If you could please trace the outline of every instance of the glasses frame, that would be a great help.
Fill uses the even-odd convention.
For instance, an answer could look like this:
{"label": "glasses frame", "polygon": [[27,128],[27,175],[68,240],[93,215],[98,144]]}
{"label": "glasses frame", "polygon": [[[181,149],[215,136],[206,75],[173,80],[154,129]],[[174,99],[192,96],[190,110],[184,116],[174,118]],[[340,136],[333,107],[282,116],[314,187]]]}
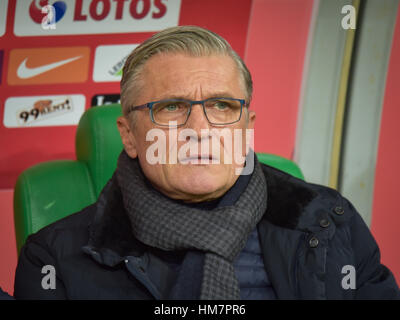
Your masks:
{"label": "glasses frame", "polygon": [[[240,99],[223,97],[217,97],[215,98],[210,98],[203,100],[198,100],[176,99],[165,99],[146,103],[142,105],[136,106],[130,106],[128,109],[128,114],[133,111],[141,110],[147,108],[149,109],[149,113],[151,121],[158,126],[174,128],[175,127],[180,127],[186,125],[191,113],[193,105],[202,104],[203,112],[207,120],[211,125],[218,126],[224,126],[233,124],[239,122],[241,118],[243,110],[243,107],[248,107],[248,103],[244,99]],[[153,105],[160,102],[168,102],[170,101],[180,101],[190,103],[190,107],[188,111],[186,119],[184,123],[175,126],[171,126],[168,124],[160,124],[155,121],[153,113]],[[232,122],[220,124],[221,123],[214,123],[210,121],[207,115],[205,108],[205,102],[213,100],[217,100],[222,99],[240,102],[241,106],[240,113],[238,120]]]}

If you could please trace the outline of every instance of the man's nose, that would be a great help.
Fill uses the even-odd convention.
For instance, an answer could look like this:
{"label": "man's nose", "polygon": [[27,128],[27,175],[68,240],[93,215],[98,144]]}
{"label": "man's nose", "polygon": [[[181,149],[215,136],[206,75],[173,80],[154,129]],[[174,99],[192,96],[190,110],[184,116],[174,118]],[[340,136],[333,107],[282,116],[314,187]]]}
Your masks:
{"label": "man's nose", "polygon": [[199,133],[200,133],[201,129],[208,129],[209,127],[209,123],[205,114],[203,108],[202,104],[193,104],[192,107],[191,112],[186,124],[186,127],[194,130]]}

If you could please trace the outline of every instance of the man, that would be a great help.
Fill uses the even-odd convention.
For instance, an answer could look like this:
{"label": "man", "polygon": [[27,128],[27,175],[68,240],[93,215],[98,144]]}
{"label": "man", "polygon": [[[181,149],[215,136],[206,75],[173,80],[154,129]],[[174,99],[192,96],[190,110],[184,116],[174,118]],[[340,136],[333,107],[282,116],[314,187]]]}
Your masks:
{"label": "man", "polygon": [[[350,203],[334,190],[304,182],[277,170],[259,163],[247,143],[248,134],[254,128],[255,112],[248,109],[252,94],[251,76],[242,60],[220,36],[199,27],[184,26],[167,29],[155,35],[136,48],[126,61],[121,82],[121,101],[124,115],[117,122],[124,147],[114,175],[104,188],[97,202],[79,212],[49,226],[29,237],[21,252],[15,278],[15,298],[20,299],[307,299],[391,299],[400,297],[399,290],[391,272],[380,263],[379,249],[363,220]],[[51,289],[43,290],[44,276],[41,272],[43,266],[52,266],[57,275]]]}

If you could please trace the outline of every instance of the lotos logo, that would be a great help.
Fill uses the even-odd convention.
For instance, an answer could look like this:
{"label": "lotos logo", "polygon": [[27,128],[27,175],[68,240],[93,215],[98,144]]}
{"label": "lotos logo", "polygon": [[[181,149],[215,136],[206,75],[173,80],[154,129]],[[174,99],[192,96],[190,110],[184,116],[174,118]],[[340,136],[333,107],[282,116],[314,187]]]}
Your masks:
{"label": "lotos logo", "polygon": [[[149,0],[136,0],[130,1],[129,8],[129,13],[133,19],[142,19],[151,14],[152,18],[158,19],[163,17],[167,10],[166,5],[160,0],[156,0],[152,2]],[[92,0],[90,4],[88,14],[94,20],[100,21],[107,18],[113,10],[115,20],[121,20],[123,17],[125,6],[125,0],[115,0],[115,7],[111,10],[111,0]],[[74,16],[74,21],[86,20],[88,16],[86,12],[83,9],[83,0],[76,0]],[[154,6],[154,10],[152,10],[152,5]]]}
{"label": "lotos logo", "polygon": [[56,47],[54,48],[15,49],[10,52],[8,73],[7,80],[10,85],[44,84],[53,83],[64,83],[83,82],[87,80],[89,63],[90,47]]}
{"label": "lotos logo", "polygon": [[[37,36],[60,35],[89,34],[126,33],[139,32],[152,32],[161,30],[165,28],[178,25],[181,4],[181,0],[66,0],[53,2],[48,0],[17,0],[15,15],[14,30],[15,35],[20,36]],[[44,32],[41,26],[44,20],[48,21],[52,21],[53,15],[55,15],[54,25],[57,21],[57,29],[53,28],[52,33]]]}
{"label": "lotos logo", "polygon": [[[43,11],[42,8],[47,6],[49,5],[48,0],[33,0],[30,5],[29,8],[29,14],[32,20],[36,23],[41,24],[46,15]],[[66,11],[67,7],[64,1],[57,1],[50,5],[54,8],[55,22],[57,22],[62,19]]]}

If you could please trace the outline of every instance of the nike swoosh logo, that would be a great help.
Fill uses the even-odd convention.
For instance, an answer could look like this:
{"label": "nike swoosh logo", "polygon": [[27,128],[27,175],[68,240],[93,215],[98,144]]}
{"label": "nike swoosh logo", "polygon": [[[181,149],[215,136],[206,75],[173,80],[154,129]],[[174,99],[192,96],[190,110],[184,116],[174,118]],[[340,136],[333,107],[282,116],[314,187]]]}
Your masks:
{"label": "nike swoosh logo", "polygon": [[24,79],[28,79],[36,76],[56,68],[76,60],[80,58],[82,58],[82,56],[79,56],[75,57],[60,61],[49,64],[43,65],[38,67],[32,68],[27,67],[26,64],[28,58],[22,61],[17,70],[17,74],[19,78]]}

